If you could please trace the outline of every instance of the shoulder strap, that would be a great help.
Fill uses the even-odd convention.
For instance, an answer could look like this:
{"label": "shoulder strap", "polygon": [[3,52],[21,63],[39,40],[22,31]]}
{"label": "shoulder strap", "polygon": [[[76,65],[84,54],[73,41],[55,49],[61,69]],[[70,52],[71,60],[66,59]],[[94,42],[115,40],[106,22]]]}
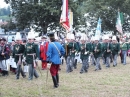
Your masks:
{"label": "shoulder strap", "polygon": [[57,50],[60,56],[61,56],[61,54],[58,48],[55,44],[55,43],[52,42],[55,47]]}

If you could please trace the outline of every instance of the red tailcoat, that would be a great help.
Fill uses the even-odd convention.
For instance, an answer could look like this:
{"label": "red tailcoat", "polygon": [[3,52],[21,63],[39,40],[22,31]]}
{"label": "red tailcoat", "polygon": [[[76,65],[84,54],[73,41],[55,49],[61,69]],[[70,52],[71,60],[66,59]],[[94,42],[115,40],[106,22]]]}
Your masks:
{"label": "red tailcoat", "polygon": [[48,46],[48,42],[44,42],[44,43],[40,45],[40,59],[41,57],[42,61],[46,61],[47,59],[46,52],[47,54]]}

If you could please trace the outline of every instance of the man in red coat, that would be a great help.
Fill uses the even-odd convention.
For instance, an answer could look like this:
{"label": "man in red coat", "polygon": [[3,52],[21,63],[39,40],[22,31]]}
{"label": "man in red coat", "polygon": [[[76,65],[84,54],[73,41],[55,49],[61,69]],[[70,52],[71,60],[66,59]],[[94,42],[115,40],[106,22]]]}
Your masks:
{"label": "man in red coat", "polygon": [[42,70],[45,70],[47,67],[47,58],[46,53],[48,49],[48,44],[47,37],[46,36],[42,36],[42,43],[40,45],[40,56],[42,63]]}

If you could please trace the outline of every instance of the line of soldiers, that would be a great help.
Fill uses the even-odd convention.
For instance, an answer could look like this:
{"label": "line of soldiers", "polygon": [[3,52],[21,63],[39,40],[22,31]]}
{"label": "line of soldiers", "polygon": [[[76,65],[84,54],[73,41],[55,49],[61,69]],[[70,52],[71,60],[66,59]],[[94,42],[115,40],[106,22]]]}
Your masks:
{"label": "line of soldiers", "polygon": [[[56,42],[60,42],[63,47],[64,47],[65,51],[64,57],[66,61],[66,72],[69,73],[73,71],[73,69],[77,69],[77,61],[76,56],[80,56],[80,58],[82,62],[82,66],[80,71],[81,75],[84,72],[88,72],[89,64],[91,58],[92,65],[96,66],[95,67],[95,71],[100,70],[102,69],[100,64],[101,64],[100,60],[102,59],[103,60],[103,64],[108,68],[110,67],[110,62],[113,61],[113,67],[117,66],[117,57],[120,53],[121,59],[121,63],[126,66],[126,61],[127,51],[128,51],[130,47],[130,43],[127,43],[124,38],[120,40],[120,44],[117,40],[117,36],[113,36],[111,40],[107,35],[106,35],[102,37],[102,42],[99,37],[100,36],[91,37],[91,41],[85,34],[82,33],[80,38],[76,39],[75,38],[74,34],[70,33],[67,33],[66,38],[63,43],[63,41],[59,41],[59,39],[56,34],[49,34],[53,36],[54,37],[50,38],[51,42],[46,36],[42,36],[42,40],[41,38],[36,44],[35,42],[34,32],[29,32],[27,37],[28,41],[27,43],[23,43],[22,40],[20,33],[17,33],[15,39],[15,45],[13,41],[11,46],[6,42],[5,38],[1,38],[0,41],[0,72],[2,73],[2,77],[8,75],[8,72],[9,68],[8,64],[10,64],[10,59],[13,58],[16,63],[16,65],[14,69],[12,65],[12,68],[10,69],[16,73],[16,79],[20,79],[20,72],[23,78],[27,77],[25,73],[22,69],[22,62],[24,66],[28,66],[27,70],[29,70],[29,75],[28,79],[32,81],[34,75],[37,79],[39,76],[36,70],[37,60],[41,59],[42,63],[42,70],[46,70],[47,68],[47,62],[50,62],[49,58],[48,60],[49,55],[47,55],[49,48],[54,39],[54,43]],[[55,84],[55,76],[58,76],[58,72],[55,74],[50,71],[52,75],[52,78]],[[58,67],[56,68],[60,69],[59,65],[62,63],[59,60]],[[58,87],[58,84],[53,86]],[[53,51],[51,53],[57,54]],[[53,60],[57,60],[59,59],[55,59]],[[53,69],[50,69],[53,71],[54,67]],[[60,52],[55,51],[58,53]]]}
{"label": "line of soldiers", "polygon": [[99,36],[92,37],[91,40],[88,39],[85,34],[81,34],[81,39],[77,41],[75,41],[75,38],[73,34],[69,33],[68,32],[66,39],[66,44],[65,42],[64,47],[66,51],[65,57],[66,61],[67,68],[66,66],[66,72],[68,72],[68,73],[73,71],[73,67],[75,70],[77,65],[77,60],[74,60],[77,54],[80,54],[80,58],[82,61],[82,66],[80,72],[81,73],[86,72],[88,71],[90,58],[91,57],[92,64],[95,66],[95,71],[100,70],[102,69],[100,63],[101,58],[103,60],[103,64],[107,67],[105,68],[110,68],[110,64],[113,60],[113,67],[117,66],[117,58],[120,53],[121,59],[121,63],[124,65],[126,65],[126,61],[127,51],[129,50],[130,46],[130,44],[125,41],[125,38],[123,38],[120,40],[120,44],[117,40],[117,37],[115,36],[112,37],[112,39],[110,38],[106,35],[102,37],[102,41],[101,41]]}
{"label": "line of soldiers", "polygon": [[[37,61],[35,60],[40,58],[39,57],[38,45],[34,43],[34,33],[30,32],[28,34],[28,41],[27,43],[23,43],[22,40],[21,36],[19,32],[18,31],[15,37],[15,42],[16,43],[12,42],[12,45],[7,43],[5,38],[1,38],[0,41],[0,71],[3,77],[4,76],[8,75],[9,67],[11,70],[11,71],[15,72],[16,76],[16,79],[19,79],[20,75],[20,72],[23,78],[27,77],[26,76],[24,71],[23,73],[22,67],[22,63],[24,63],[24,65],[28,65],[29,67],[29,75],[28,79],[31,80],[33,79],[33,75],[36,77],[34,78],[38,78],[39,76],[36,70],[35,71],[34,63]],[[15,67],[14,64],[11,64],[12,59],[14,59]],[[10,68],[9,66],[9,65],[13,65]]]}

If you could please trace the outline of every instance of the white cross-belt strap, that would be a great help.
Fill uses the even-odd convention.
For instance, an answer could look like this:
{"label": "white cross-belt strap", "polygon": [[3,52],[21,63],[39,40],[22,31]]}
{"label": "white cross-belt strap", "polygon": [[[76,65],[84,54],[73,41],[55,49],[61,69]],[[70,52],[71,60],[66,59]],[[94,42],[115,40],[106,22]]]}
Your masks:
{"label": "white cross-belt strap", "polygon": [[57,50],[60,56],[61,56],[61,54],[58,48],[55,44],[55,43],[52,42],[55,47]]}

